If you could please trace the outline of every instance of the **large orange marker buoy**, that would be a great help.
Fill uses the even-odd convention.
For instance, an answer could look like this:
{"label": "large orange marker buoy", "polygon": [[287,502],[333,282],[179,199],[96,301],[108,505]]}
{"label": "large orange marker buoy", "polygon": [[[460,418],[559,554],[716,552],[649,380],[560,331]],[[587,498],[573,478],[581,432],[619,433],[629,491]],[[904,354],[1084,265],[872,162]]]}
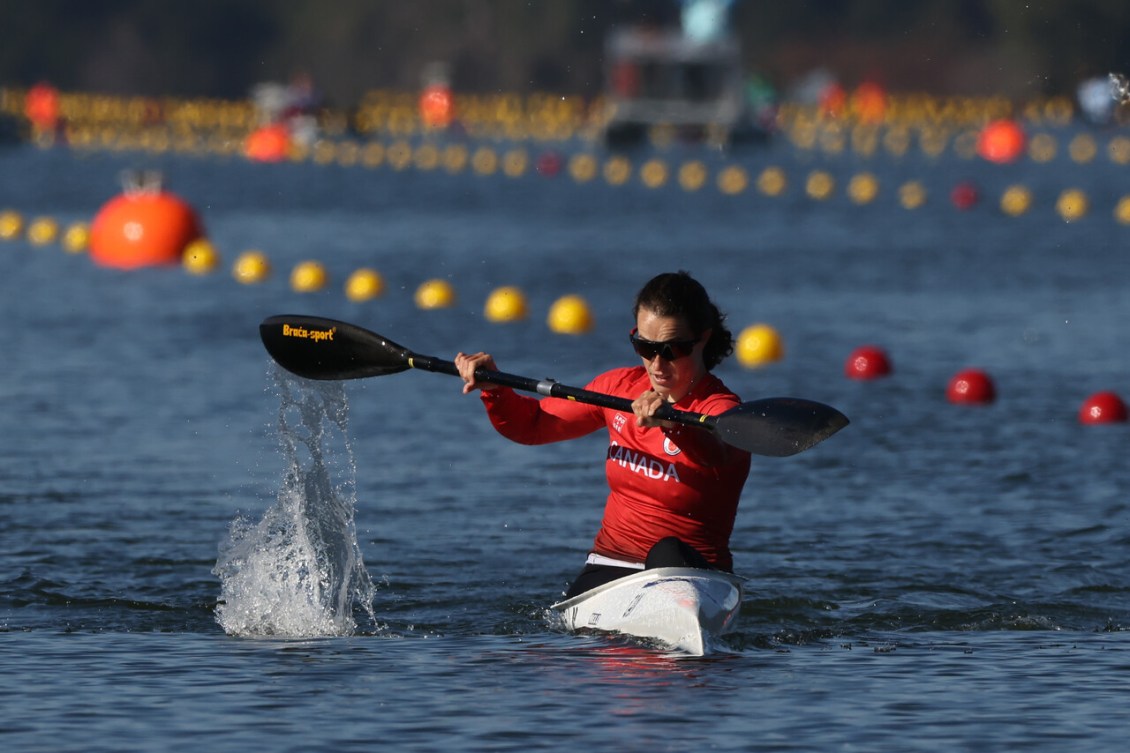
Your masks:
{"label": "large orange marker buoy", "polygon": [[90,235],[90,256],[95,263],[102,266],[124,269],[180,263],[184,249],[192,242],[203,235],[201,225],[194,210],[184,201],[175,195],[162,189],[158,179],[150,177],[146,184],[130,187],[122,194],[110,200],[100,209],[91,226]]}

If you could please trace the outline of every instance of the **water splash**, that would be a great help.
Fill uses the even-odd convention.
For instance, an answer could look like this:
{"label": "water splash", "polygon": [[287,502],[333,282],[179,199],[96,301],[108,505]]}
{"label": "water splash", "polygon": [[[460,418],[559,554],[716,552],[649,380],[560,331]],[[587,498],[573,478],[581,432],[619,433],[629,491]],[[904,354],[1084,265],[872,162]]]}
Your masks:
{"label": "water splash", "polygon": [[375,588],[363,562],[356,536],[354,513],[356,500],[355,463],[347,432],[348,407],[342,383],[301,380],[275,368],[275,379],[281,399],[278,426],[286,470],[276,501],[257,524],[240,517],[234,521],[213,572],[222,580],[222,591],[215,618],[228,634],[243,636],[311,637],[352,634],[357,628],[355,605],[375,624],[372,604]]}

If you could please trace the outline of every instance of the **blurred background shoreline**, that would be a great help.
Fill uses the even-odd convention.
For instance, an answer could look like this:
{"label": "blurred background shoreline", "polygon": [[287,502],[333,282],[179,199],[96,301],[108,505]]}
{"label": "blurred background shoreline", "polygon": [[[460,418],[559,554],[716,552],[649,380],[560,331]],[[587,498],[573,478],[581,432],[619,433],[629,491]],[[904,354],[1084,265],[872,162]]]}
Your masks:
{"label": "blurred background shoreline", "polygon": [[[552,2],[441,0],[403,3],[339,0],[331,4],[302,0],[280,3],[263,0],[210,0],[181,4],[128,0],[17,2],[6,0],[0,54],[0,83],[22,89],[45,78],[61,89],[120,95],[241,98],[258,82],[309,74],[330,106],[351,107],[373,89],[418,89],[426,66],[440,59],[448,65],[454,90],[477,93],[548,91],[587,97],[597,96],[603,86],[602,49],[610,32],[629,26],[668,28],[680,24],[681,4],[676,0],[556,0]],[[1000,96],[1015,99],[1071,95],[1080,81],[1130,64],[1130,6],[1120,0],[1087,0],[1016,3],[985,0],[812,0],[774,4],[742,0],[723,2],[731,30],[741,45],[743,66],[785,93],[815,70],[828,69],[849,88],[874,80],[893,92],[924,92],[941,96]]]}

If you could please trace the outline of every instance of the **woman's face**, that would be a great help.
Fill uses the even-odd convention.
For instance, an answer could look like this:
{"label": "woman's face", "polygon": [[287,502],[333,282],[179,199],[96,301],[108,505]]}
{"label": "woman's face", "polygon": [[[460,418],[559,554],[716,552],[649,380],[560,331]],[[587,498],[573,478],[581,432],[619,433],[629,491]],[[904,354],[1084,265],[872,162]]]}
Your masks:
{"label": "woman's face", "polygon": [[688,355],[669,360],[658,354],[651,357],[640,356],[649,376],[652,387],[665,401],[676,402],[689,392],[694,383],[706,372],[703,356],[703,350],[711,332],[695,333],[681,317],[661,316],[648,308],[640,308],[637,318],[637,338],[652,343],[662,343],[666,342],[683,343],[694,342]]}

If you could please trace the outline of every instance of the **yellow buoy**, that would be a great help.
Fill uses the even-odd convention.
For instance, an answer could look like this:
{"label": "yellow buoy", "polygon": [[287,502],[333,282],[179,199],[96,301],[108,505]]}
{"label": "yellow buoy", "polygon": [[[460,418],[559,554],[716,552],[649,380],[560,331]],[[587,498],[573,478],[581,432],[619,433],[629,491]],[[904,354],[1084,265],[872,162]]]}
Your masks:
{"label": "yellow buoy", "polygon": [[22,215],[13,210],[6,210],[0,213],[0,240],[10,241],[19,237],[23,230],[24,222]]}
{"label": "yellow buoy", "polygon": [[651,188],[658,188],[663,186],[667,182],[668,170],[666,163],[659,159],[655,158],[647,161],[641,168],[640,173],[641,180],[646,187]]}
{"label": "yellow buoy", "polygon": [[324,139],[320,139],[313,145],[313,159],[316,164],[321,165],[327,165],[334,161],[336,157],[337,147],[334,142]]}
{"label": "yellow buoy", "polygon": [[424,144],[417,149],[414,158],[414,163],[417,169],[425,171],[429,171],[437,168],[440,162],[440,153],[435,145],[429,144]]}
{"label": "yellow buoy", "polygon": [[586,300],[579,295],[569,294],[558,299],[551,305],[547,319],[547,324],[552,331],[561,334],[580,334],[590,331],[595,324]]}
{"label": "yellow buoy", "polygon": [[1034,135],[1029,144],[1028,150],[1030,159],[1036,162],[1045,163],[1050,161],[1055,158],[1057,150],[1057,142],[1051,135],[1044,133]]}
{"label": "yellow buoy", "polygon": [[1072,160],[1078,163],[1088,163],[1092,161],[1097,154],[1098,149],[1094,137],[1086,132],[1078,135],[1070,141],[1068,148],[1069,154]]}
{"label": "yellow buoy", "polygon": [[307,145],[296,141],[292,141],[287,149],[286,158],[290,161],[296,163],[305,161],[311,157],[311,148]]}
{"label": "yellow buoy", "polygon": [[65,251],[72,253],[80,253],[86,251],[89,245],[90,229],[88,224],[83,222],[77,222],[70,225],[63,234],[62,245]]}
{"label": "yellow buoy", "polygon": [[749,184],[749,179],[748,175],[744,169],[738,166],[728,166],[721,171],[717,178],[717,185],[719,190],[726,195],[733,195],[738,194],[746,190]]}
{"label": "yellow buoy", "polygon": [[603,174],[607,183],[614,186],[619,186],[624,184],[631,177],[632,167],[630,162],[627,158],[620,156],[614,156],[607,160],[603,169]]}
{"label": "yellow buoy", "polygon": [[1087,213],[1089,206],[1086,194],[1078,189],[1067,189],[1061,193],[1056,205],[1056,210],[1064,221],[1071,222],[1082,218]]}
{"label": "yellow buoy", "polygon": [[853,176],[849,182],[847,191],[850,198],[854,203],[862,205],[867,204],[874,200],[878,193],[879,187],[878,179],[873,174],[864,172]]}
{"label": "yellow buoy", "polygon": [[471,159],[472,170],[479,175],[492,175],[498,170],[499,159],[497,153],[489,147],[483,146],[476,150]]}
{"label": "yellow buoy", "polygon": [[57,240],[59,233],[59,228],[58,224],[54,219],[47,217],[40,217],[33,220],[29,223],[27,231],[28,241],[35,246],[44,246],[53,243]]}
{"label": "yellow buoy", "polygon": [[762,193],[768,196],[778,196],[784,191],[787,185],[787,179],[783,170],[779,167],[771,166],[762,171],[758,178],[757,183],[758,190]]}
{"label": "yellow buoy", "polygon": [[187,272],[197,275],[204,275],[213,272],[219,263],[219,256],[212,244],[205,238],[198,238],[187,245],[184,250],[182,258],[182,266]]}
{"label": "yellow buoy", "polygon": [[498,323],[510,322],[527,318],[527,306],[525,296],[519,288],[512,286],[504,286],[495,290],[489,295],[484,308],[484,314],[487,320]]}
{"label": "yellow buoy", "polygon": [[449,173],[456,174],[461,172],[465,169],[469,159],[467,147],[461,144],[453,144],[447,146],[444,150],[442,160],[445,168]]}
{"label": "yellow buoy", "polygon": [[576,182],[581,183],[591,181],[595,176],[597,172],[597,163],[595,158],[589,154],[579,154],[574,156],[570,159],[568,169],[570,174]]}
{"label": "yellow buoy", "polygon": [[233,266],[233,275],[238,282],[245,284],[256,284],[265,280],[270,275],[270,264],[265,254],[258,250],[248,250],[241,254],[236,260]]}
{"label": "yellow buoy", "polygon": [[864,125],[858,125],[851,130],[851,140],[852,150],[857,154],[867,157],[873,156],[879,144],[879,130],[873,125],[868,124]]}
{"label": "yellow buoy", "polygon": [[846,136],[843,129],[833,124],[823,130],[819,134],[819,145],[826,153],[833,154],[839,154],[844,150],[846,142]]}
{"label": "yellow buoy", "polygon": [[748,367],[759,367],[771,362],[779,361],[783,358],[784,350],[780,337],[774,328],[765,324],[753,324],[742,330],[737,339],[736,357],[741,364]]}
{"label": "yellow buoy", "polygon": [[502,162],[504,175],[513,178],[521,177],[527,171],[529,163],[529,157],[527,151],[521,148],[517,148],[507,152],[504,156]]}
{"label": "yellow buoy", "polygon": [[1125,165],[1130,162],[1130,138],[1123,136],[1119,136],[1112,139],[1108,145],[1108,153],[1111,161],[1120,165]]}
{"label": "yellow buoy", "polygon": [[806,192],[809,197],[816,200],[827,200],[832,194],[835,187],[835,182],[830,173],[822,170],[814,170],[808,177],[806,184]]}
{"label": "yellow buoy", "polygon": [[947,146],[949,137],[946,131],[939,127],[924,127],[919,134],[919,144],[922,151],[928,156],[934,158],[940,157],[944,152]]}
{"label": "yellow buoy", "polygon": [[367,268],[362,268],[353,272],[346,282],[345,287],[345,294],[348,299],[355,302],[365,301],[378,297],[384,293],[384,280],[377,271]]}
{"label": "yellow buoy", "polygon": [[398,171],[402,171],[410,165],[412,159],[413,151],[411,145],[407,142],[402,140],[398,140],[388,147],[385,154],[388,164]]}
{"label": "yellow buoy", "polygon": [[678,172],[678,180],[679,184],[685,191],[692,192],[701,189],[708,178],[707,169],[704,163],[698,160],[692,160],[682,164]]}
{"label": "yellow buoy", "polygon": [[304,293],[316,292],[322,290],[326,285],[328,276],[325,268],[320,262],[307,260],[299,263],[292,269],[290,280],[291,287],[295,292]]}
{"label": "yellow buoy", "polygon": [[1114,212],[1114,216],[1119,223],[1125,225],[1130,224],[1130,196],[1124,195],[1120,199],[1116,205]]}
{"label": "yellow buoy", "polygon": [[1032,199],[1032,194],[1025,186],[1017,184],[1011,186],[1006,189],[1002,196],[1000,205],[1003,212],[1010,216],[1019,216],[1027,212],[1031,205]]}
{"label": "yellow buoy", "polygon": [[385,148],[383,144],[379,142],[372,142],[363,147],[361,156],[362,164],[367,168],[377,168],[384,162],[385,156]]}
{"label": "yellow buoy", "polygon": [[900,205],[909,210],[916,209],[924,205],[927,199],[927,191],[921,182],[912,180],[905,183],[900,187],[898,192]]}
{"label": "yellow buoy", "polygon": [[904,156],[907,152],[909,148],[911,139],[910,132],[907,128],[900,126],[896,126],[887,130],[882,139],[883,146],[890,155],[898,157]]}
{"label": "yellow buoy", "polygon": [[455,292],[451,284],[445,280],[439,279],[431,279],[421,284],[415,294],[415,302],[418,308],[429,310],[449,307],[454,304],[456,297]]}

